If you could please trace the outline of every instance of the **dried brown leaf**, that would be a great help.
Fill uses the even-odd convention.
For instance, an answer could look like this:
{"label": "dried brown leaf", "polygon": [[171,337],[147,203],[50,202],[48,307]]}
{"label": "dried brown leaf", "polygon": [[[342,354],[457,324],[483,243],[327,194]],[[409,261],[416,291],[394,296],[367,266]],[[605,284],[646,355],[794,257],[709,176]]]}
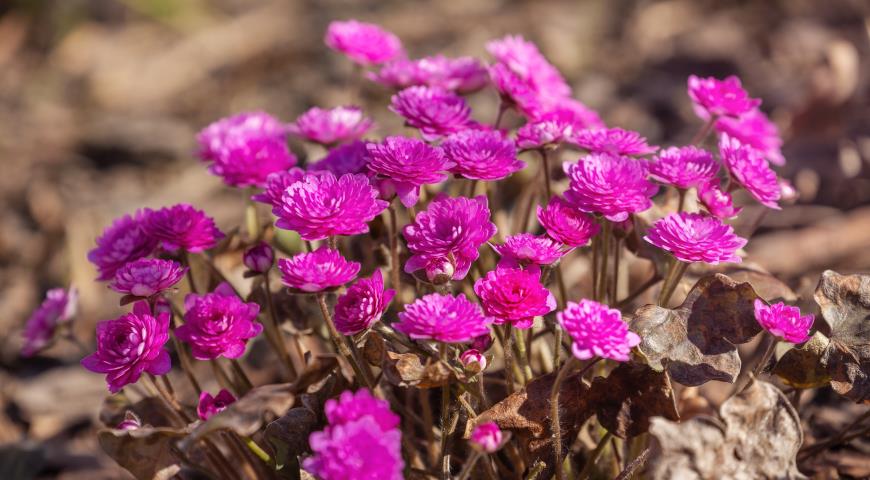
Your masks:
{"label": "dried brown leaf", "polygon": [[175,443],[190,433],[186,430],[179,430],[167,428],[154,428],[144,427],[130,430],[103,429],[98,434],[98,441],[103,450],[120,465],[131,473],[136,478],[142,480],[159,480],[170,479],[181,471],[181,459],[175,452]]}
{"label": "dried brown leaf", "polygon": [[445,384],[452,373],[449,367],[440,361],[430,360],[424,363],[420,356],[414,353],[399,353],[387,350],[382,366],[385,377],[393,384],[404,387],[413,386],[419,388],[435,388]]}
{"label": "dried brown leaf", "polygon": [[297,407],[291,409],[287,414],[272,422],[266,428],[265,433],[270,442],[277,448],[285,448],[286,453],[293,456],[297,456],[309,450],[308,439],[311,432],[315,430],[318,425],[318,417],[316,413],[307,407]]}
{"label": "dried brown leaf", "polygon": [[722,272],[736,282],[744,282],[749,283],[760,297],[769,302],[783,301],[788,302],[793,302],[798,299],[797,294],[786,284],[769,273],[753,268],[741,267],[740,266],[730,268]]}
{"label": "dried brown leaf", "polygon": [[798,346],[793,346],[783,353],[776,362],[771,372],[778,376],[786,384],[793,387],[803,389],[817,388],[826,385],[830,380],[827,370],[820,360],[829,346],[830,340],[820,332],[816,332],[806,343]]}
{"label": "dried brown leaf", "polygon": [[594,405],[598,420],[608,431],[622,438],[632,437],[648,432],[651,417],[660,416],[676,421],[680,419],[673,390],[667,375],[663,372],[656,372],[646,365],[630,363],[622,363],[606,377],[598,377],[593,380],[589,394]]}

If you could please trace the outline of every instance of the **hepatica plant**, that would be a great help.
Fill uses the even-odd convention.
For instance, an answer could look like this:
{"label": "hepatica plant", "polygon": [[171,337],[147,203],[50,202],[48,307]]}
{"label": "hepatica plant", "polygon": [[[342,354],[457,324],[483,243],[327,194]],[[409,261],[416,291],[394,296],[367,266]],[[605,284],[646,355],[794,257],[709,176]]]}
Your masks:
{"label": "hepatica plant", "polygon": [[[116,294],[124,312],[98,323],[81,367],[104,377],[112,398],[100,444],[139,479],[192,471],[210,478],[319,478],[325,480],[427,478],[627,478],[644,468],[655,478],[677,453],[651,447],[680,415],[674,387],[717,381],[737,383],[730,401],[781,421],[796,414],[787,400],[747,402],[746,395],[763,395],[766,375],[777,374],[785,385],[796,385],[795,372],[778,364],[796,355],[804,370],[818,369],[816,387],[827,383],[854,401],[868,402],[867,314],[870,278],[825,273],[815,298],[828,325],[825,336],[815,331],[814,314],[801,314],[786,286],[759,270],[745,284],[722,274],[743,260],[751,227],[794,196],[776,171],[784,162],[778,130],[737,78],[688,77],[683,111],[697,113],[695,137],[667,145],[615,124],[572,97],[570,84],[533,43],[515,34],[486,43],[487,58],[432,56],[414,59],[397,36],[376,25],[351,20],[331,23],[324,36],[336,59],[355,63],[359,79],[383,91],[382,102],[320,105],[282,117],[260,111],[236,113],[204,127],[197,137],[203,167],[244,198],[233,212],[217,212],[184,203],[138,209],[109,222],[88,255],[97,281]],[[53,289],[25,326],[22,355],[31,357],[71,336],[77,289]],[[747,463],[735,478],[790,478],[798,447],[777,446],[786,463],[773,473],[764,462]],[[736,346],[760,337],[759,348],[777,352],[744,369]],[[397,132],[374,129],[377,115],[396,115]],[[148,466],[137,464],[130,455],[150,458]],[[214,219],[246,218],[239,226]],[[471,107],[493,102],[485,114]]]}

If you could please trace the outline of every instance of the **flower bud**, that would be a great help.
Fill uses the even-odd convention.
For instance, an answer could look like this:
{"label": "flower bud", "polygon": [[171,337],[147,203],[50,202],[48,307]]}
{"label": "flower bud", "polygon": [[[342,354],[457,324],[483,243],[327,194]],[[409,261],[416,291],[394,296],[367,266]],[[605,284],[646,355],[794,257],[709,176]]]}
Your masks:
{"label": "flower bud", "polygon": [[487,359],[480,351],[472,348],[465,351],[460,355],[460,360],[463,364],[466,370],[470,372],[477,373],[481,372],[487,368]]}
{"label": "flower bud", "polygon": [[126,411],[125,415],[124,420],[119,423],[115,428],[119,430],[134,430],[142,427],[141,420],[134,412],[130,411]]}
{"label": "flower bud", "polygon": [[491,346],[493,342],[492,336],[488,333],[483,335],[482,335],[475,338],[470,348],[479,352],[486,352]]}
{"label": "flower bud", "polygon": [[495,453],[503,444],[503,434],[496,422],[487,422],[477,426],[472,432],[470,439],[472,445],[482,451],[488,453]]}
{"label": "flower bud", "polygon": [[438,259],[438,260],[426,266],[426,274],[429,281],[436,285],[442,285],[452,280],[455,272],[455,268],[452,262],[444,259]]}
{"label": "flower bud", "polygon": [[260,243],[250,248],[244,252],[243,261],[247,268],[254,272],[262,274],[266,272],[272,267],[274,260],[274,251],[270,245],[264,242],[260,242]]}

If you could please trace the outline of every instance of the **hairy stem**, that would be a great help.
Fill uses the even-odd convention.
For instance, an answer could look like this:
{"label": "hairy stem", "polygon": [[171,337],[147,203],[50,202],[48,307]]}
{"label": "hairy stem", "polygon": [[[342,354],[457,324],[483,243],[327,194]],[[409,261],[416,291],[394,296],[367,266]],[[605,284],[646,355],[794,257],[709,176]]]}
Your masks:
{"label": "hairy stem", "polygon": [[[278,319],[271,288],[270,279],[267,271],[263,276],[264,280],[263,288],[266,298],[273,339],[278,355],[290,374],[290,381],[295,380],[298,375],[293,359],[287,347]],[[291,336],[291,347],[294,351],[294,356],[302,362],[304,362],[304,357],[296,336]]]}
{"label": "hairy stem", "polygon": [[467,480],[476,464],[483,454],[479,451],[474,451],[471,457],[466,461],[464,466],[459,475],[458,480]]}
{"label": "hairy stem", "polygon": [[559,371],[555,380],[551,392],[550,401],[551,415],[550,413],[551,430],[553,442],[555,467],[557,480],[564,480],[564,471],[562,467],[562,444],[560,418],[559,398],[561,386],[565,379],[576,366],[578,361],[572,354]]}
{"label": "hairy stem", "polygon": [[679,261],[675,257],[666,277],[657,301],[657,306],[666,307],[671,297],[679,284],[682,277],[688,267],[688,263]]}
{"label": "hairy stem", "polygon": [[350,364],[358,381],[370,389],[374,389],[374,383],[373,379],[366,375],[359,362],[351,350],[346,338],[340,335],[335,326],[327,305],[324,293],[318,293],[316,296],[322,315],[326,324],[332,341],[338,351]]}
{"label": "hairy stem", "polygon": [[525,336],[521,330],[514,330],[515,342],[517,349],[517,356],[523,376],[521,381],[524,385],[533,379],[533,373],[529,364],[526,345]]}
{"label": "hairy stem", "polygon": [[587,461],[580,473],[578,478],[582,480],[589,478],[595,465],[612,437],[612,433],[608,432],[601,437],[601,438],[587,460]]}

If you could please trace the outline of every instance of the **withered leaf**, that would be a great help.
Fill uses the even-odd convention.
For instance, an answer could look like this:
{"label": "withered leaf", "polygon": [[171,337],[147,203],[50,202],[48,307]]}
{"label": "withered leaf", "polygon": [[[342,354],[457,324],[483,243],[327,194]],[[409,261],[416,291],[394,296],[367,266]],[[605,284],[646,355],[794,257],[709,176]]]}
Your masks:
{"label": "withered leaf", "polygon": [[142,480],[168,480],[180,472],[182,467],[180,457],[175,454],[173,444],[188,434],[188,430],[179,430],[167,428],[154,428],[145,427],[131,430],[104,429],[98,432],[98,440],[103,450],[120,465],[131,473],[136,478]]}
{"label": "withered leaf", "polygon": [[661,418],[653,418],[650,432],[654,439],[649,471],[652,479],[697,478],[762,479],[794,479],[805,478],[797,469],[795,457],[802,443],[802,433],[799,417],[785,396],[772,384],[755,380],[747,389],[723,403],[720,409],[721,419],[707,416],[699,416],[680,424]]}
{"label": "withered leaf", "polygon": [[688,386],[696,386],[711,380],[719,380],[733,383],[742,365],[735,345],[747,342],[762,330],[754,316],[753,302],[758,296],[749,283],[738,283],[721,273],[700,278],[681,305],[673,310],[649,304],[638,309],[631,321],[631,329],[643,338],[638,348],[646,358],[650,366],[657,370],[667,369],[673,380]]}
{"label": "withered leaf", "polygon": [[622,363],[606,377],[598,377],[593,380],[590,391],[591,401],[594,405],[598,420],[608,431],[622,438],[638,436],[648,431],[651,417],[662,416],[670,420],[679,420],[674,393],[667,375],[663,372],[656,372],[646,365],[630,363]]}
{"label": "withered leaf", "polygon": [[105,398],[103,405],[99,413],[99,418],[102,424],[109,428],[114,428],[125,419],[128,412],[133,412],[139,417],[142,425],[148,425],[156,427],[172,427],[174,415],[165,402],[155,397],[146,397],[132,404],[124,394],[117,394]]}
{"label": "withered leaf", "polygon": [[451,369],[441,361],[431,360],[424,363],[420,356],[414,353],[399,353],[391,351],[387,351],[382,364],[382,369],[385,377],[393,384],[404,387],[413,386],[419,388],[434,388],[444,385],[451,376]]}
{"label": "withered leaf", "polygon": [[822,362],[828,369],[833,389],[856,402],[870,403],[870,275],[844,275],[828,270],[823,273],[813,298],[821,309],[822,316],[830,327],[831,333],[830,342],[822,357]]}
{"label": "withered leaf", "polygon": [[826,385],[830,380],[827,370],[821,361],[824,354],[828,347],[830,340],[820,332],[816,332],[806,343],[788,348],[779,358],[772,369],[772,373],[778,376],[786,384],[796,388],[807,389],[820,387]]}
{"label": "withered leaf", "polygon": [[362,352],[365,360],[372,366],[380,366],[384,360],[386,352],[386,347],[384,339],[376,332],[373,331],[368,333]]}
{"label": "withered leaf", "polygon": [[752,268],[742,265],[726,269],[723,273],[736,282],[744,282],[749,283],[760,297],[769,302],[783,301],[788,302],[793,302],[798,299],[797,294],[786,284],[772,275],[760,269]]}
{"label": "withered leaf", "polygon": [[311,432],[315,430],[318,425],[318,418],[316,413],[307,407],[297,407],[292,409],[283,416],[267,425],[265,433],[269,440],[274,446],[284,448],[288,455],[297,456],[309,450],[308,439]]}

